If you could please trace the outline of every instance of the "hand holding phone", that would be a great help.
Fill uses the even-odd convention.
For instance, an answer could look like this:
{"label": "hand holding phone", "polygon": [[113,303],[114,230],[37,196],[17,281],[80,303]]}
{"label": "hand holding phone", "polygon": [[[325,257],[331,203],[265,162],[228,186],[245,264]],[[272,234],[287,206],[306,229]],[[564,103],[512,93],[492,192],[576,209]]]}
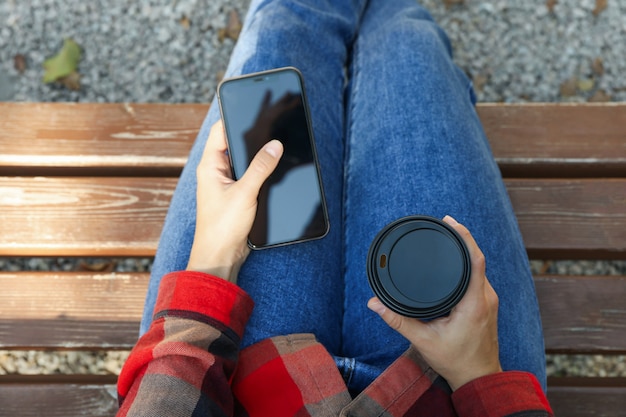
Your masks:
{"label": "hand holding phone", "polygon": [[250,248],[258,249],[305,241],[322,237],[327,233],[329,226],[319,167],[302,76],[295,68],[288,67],[225,80],[218,86],[218,98],[228,143],[228,150],[234,178],[239,179],[248,167],[252,158],[264,144],[273,139],[279,140],[284,145],[284,154],[276,169],[261,188],[258,199],[258,211],[248,239]]}
{"label": "hand holding phone", "polygon": [[195,234],[187,269],[211,274],[235,283],[239,269],[245,260],[250,250],[247,244],[247,238],[256,215],[257,199],[261,186],[275,168],[282,155],[283,148],[279,141],[271,141],[264,145],[254,157],[249,170],[237,182],[232,179],[230,163],[226,151],[227,147],[222,123],[218,122],[212,128],[201,160],[197,169],[197,210]]}

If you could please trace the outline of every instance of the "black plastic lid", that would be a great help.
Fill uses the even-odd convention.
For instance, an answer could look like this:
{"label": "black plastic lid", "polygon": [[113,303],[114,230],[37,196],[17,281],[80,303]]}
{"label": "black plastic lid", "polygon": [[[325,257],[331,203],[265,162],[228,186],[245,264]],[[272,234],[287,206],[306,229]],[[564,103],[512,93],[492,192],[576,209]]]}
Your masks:
{"label": "black plastic lid", "polygon": [[469,252],[462,239],[455,230],[441,220],[427,216],[409,216],[398,220],[388,225],[380,231],[370,246],[367,263],[367,271],[369,283],[376,296],[389,308],[402,315],[424,319],[431,319],[445,315],[461,300],[468,286],[471,273],[471,269]]}

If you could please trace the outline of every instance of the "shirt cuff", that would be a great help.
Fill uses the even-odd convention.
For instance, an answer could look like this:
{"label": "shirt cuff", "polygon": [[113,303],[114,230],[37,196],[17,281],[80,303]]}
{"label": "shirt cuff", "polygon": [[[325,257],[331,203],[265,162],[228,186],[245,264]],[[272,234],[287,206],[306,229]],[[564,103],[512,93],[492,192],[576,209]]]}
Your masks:
{"label": "shirt cuff", "polygon": [[535,376],[527,372],[513,371],[508,371],[485,376],[469,382],[458,389],[452,395],[453,404],[459,416],[467,417],[490,416],[505,416],[524,411],[544,411],[546,416],[552,416],[553,412],[541,387]]}
{"label": "shirt cuff", "polygon": [[252,312],[254,304],[249,295],[238,286],[223,279],[212,275],[194,271],[179,271],[167,274],[162,278],[156,303],[154,320],[164,317],[173,316],[190,319],[212,324],[216,321],[233,330],[241,338],[248,320]]}

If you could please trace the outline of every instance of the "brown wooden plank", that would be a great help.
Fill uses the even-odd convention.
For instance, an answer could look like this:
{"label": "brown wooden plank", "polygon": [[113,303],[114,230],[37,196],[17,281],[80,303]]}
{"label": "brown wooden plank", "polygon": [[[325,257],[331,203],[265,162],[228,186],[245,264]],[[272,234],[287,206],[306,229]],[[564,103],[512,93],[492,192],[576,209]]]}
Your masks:
{"label": "brown wooden plank", "polygon": [[[0,379],[0,417],[38,417],[43,415],[50,416],[81,416],[104,417],[114,416],[117,410],[116,386],[112,384],[95,385],[42,383],[28,384],[2,384]],[[549,380],[548,397],[551,406],[557,416],[578,417],[626,417],[626,381],[622,378],[577,378],[576,386],[561,385],[566,384],[570,378],[554,378]]]}
{"label": "brown wooden plank", "polygon": [[[60,178],[0,177],[0,211],[4,219],[0,224],[0,256],[154,256],[163,221],[177,180],[172,178]],[[510,179],[506,182],[529,254],[534,258],[552,259],[561,258],[626,258],[626,179],[588,179],[570,180]]]}
{"label": "brown wooden plank", "polygon": [[505,181],[529,254],[533,258],[553,259],[600,258],[626,259],[626,179],[510,179]]}
{"label": "brown wooden plank", "polygon": [[626,378],[550,378],[548,384],[548,399],[556,416],[577,417],[626,417]]}
{"label": "brown wooden plank", "polygon": [[0,103],[0,175],[65,175],[79,172],[83,175],[128,175],[132,172],[136,175],[177,175],[187,158],[188,153],[209,107],[209,104],[142,104],[98,103]]}
{"label": "brown wooden plank", "polygon": [[[186,160],[188,152],[208,109],[209,104],[44,103],[0,103],[0,175],[66,175],[70,174],[95,175],[176,175]],[[626,103],[580,104],[546,103],[524,104],[494,104],[480,103],[477,109],[497,160],[506,176],[610,176],[623,175],[626,170]]]}
{"label": "brown wooden plank", "polygon": [[[116,274],[44,272],[28,272],[8,273],[0,273],[0,341],[0,349],[79,349],[83,350],[114,349],[131,349],[136,341],[148,279],[148,273]],[[547,351],[551,353],[559,352],[576,353],[626,353],[626,308],[623,301],[626,297],[626,276],[539,276],[535,278],[541,310]]]}
{"label": "brown wooden plank", "polygon": [[535,278],[543,325],[546,350],[551,353],[561,352],[566,353],[626,353],[626,276],[554,276],[539,276]]}
{"label": "brown wooden plank", "polygon": [[3,219],[0,223],[0,256],[153,256],[170,200],[177,180],[172,178],[44,178],[0,177],[0,209]]}
{"label": "brown wooden plank", "polygon": [[626,103],[566,104],[529,103],[527,104],[479,104],[477,110],[496,158],[505,176],[557,176],[561,177],[574,176],[624,176],[626,172]]}
{"label": "brown wooden plank", "polygon": [[41,383],[35,384],[0,384],[0,417],[38,417],[42,416],[55,417],[76,417],[80,416],[99,417],[114,417],[118,409],[116,389],[115,384],[99,385]]}
{"label": "brown wooden plank", "polygon": [[24,272],[15,273],[1,272],[0,278],[0,349],[80,349],[84,350],[117,349],[131,349],[136,341],[149,277],[149,273],[104,273]]}

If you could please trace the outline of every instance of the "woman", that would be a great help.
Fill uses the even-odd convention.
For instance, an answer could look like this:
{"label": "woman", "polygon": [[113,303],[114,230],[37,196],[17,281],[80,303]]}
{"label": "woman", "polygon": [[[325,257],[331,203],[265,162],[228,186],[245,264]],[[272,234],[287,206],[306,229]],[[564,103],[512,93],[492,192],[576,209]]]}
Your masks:
{"label": "woman", "polygon": [[[249,253],[246,241],[255,215],[258,190],[282,156],[282,145],[275,140],[265,144],[241,180],[232,181],[217,104],[213,103],[181,177],[164,226],[146,301],[142,336],[126,364],[119,381],[120,415],[340,415],[502,415],[552,415],[545,396],[544,348],[538,309],[525,251],[506,192],[474,108],[475,100],[469,80],[451,61],[449,41],[427,12],[412,0],[253,0],[226,74],[232,76],[286,66],[298,67],[305,78],[331,228],[329,234],[320,240]],[[410,214],[453,215],[444,220],[461,234],[470,250],[473,270],[467,294],[449,316],[426,323],[396,315],[373,297],[364,272],[367,249],[378,231],[393,220]]]}

